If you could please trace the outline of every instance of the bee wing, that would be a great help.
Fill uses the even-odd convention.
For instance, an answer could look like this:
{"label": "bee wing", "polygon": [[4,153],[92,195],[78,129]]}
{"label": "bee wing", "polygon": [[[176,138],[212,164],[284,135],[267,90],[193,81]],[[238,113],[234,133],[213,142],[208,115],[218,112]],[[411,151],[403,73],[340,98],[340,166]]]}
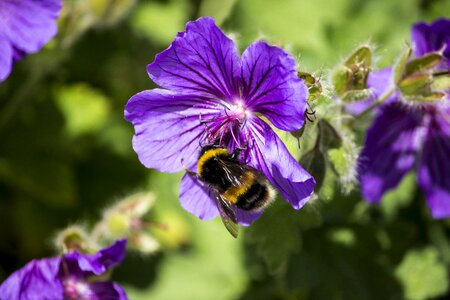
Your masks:
{"label": "bee wing", "polygon": [[215,193],[214,198],[216,202],[222,221],[224,225],[231,235],[235,238],[237,238],[239,231],[239,226],[237,222],[237,219],[235,210],[231,203],[230,203],[226,201],[221,197],[219,193]]}
{"label": "bee wing", "polygon": [[243,172],[249,168],[245,165],[234,162],[227,161],[223,160],[218,161],[218,162],[225,174],[225,175],[230,183],[234,186],[238,186],[242,185],[242,184],[241,180]]}

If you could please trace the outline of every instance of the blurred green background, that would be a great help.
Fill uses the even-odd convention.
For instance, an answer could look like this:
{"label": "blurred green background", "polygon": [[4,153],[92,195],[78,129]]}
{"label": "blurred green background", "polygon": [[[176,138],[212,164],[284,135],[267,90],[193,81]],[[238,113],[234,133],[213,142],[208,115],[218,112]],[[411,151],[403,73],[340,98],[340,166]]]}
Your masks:
{"label": "blurred green background", "polygon": [[66,0],[59,22],[59,34],[44,50],[17,63],[12,74],[0,87],[0,282],[32,258],[55,255],[53,240],[57,231],[71,224],[90,226],[101,218],[102,210],[131,193],[138,191],[154,191],[157,202],[146,219],[166,224],[169,229],[150,228],[148,232],[161,242],[162,249],[151,256],[130,252],[124,263],[115,270],[113,277],[125,287],[131,299],[380,299],[449,299],[450,221],[432,221],[422,194],[415,186],[414,173],[404,179],[399,188],[386,196],[380,206],[369,206],[361,198],[357,189],[346,195],[334,178],[327,178],[317,198],[300,211],[295,211],[283,201],[278,201],[252,226],[244,230],[238,240],[231,239],[219,220],[203,222],[181,209],[178,200],[180,174],[164,174],[143,168],[131,146],[133,127],[123,119],[123,108],[128,99],[137,92],[155,87],[144,70],[157,53],[168,47],[177,32],[183,31],[186,22],[204,15],[213,16],[224,31],[236,40],[241,51],[254,40],[263,38],[286,49],[298,59],[300,69],[320,75],[326,85],[326,73],[357,46],[368,42],[376,48],[376,67],[390,65],[409,39],[410,25],[420,20],[430,21],[439,16],[450,16],[450,1],[388,0],[272,0],[190,0],[146,1],[118,0]]}

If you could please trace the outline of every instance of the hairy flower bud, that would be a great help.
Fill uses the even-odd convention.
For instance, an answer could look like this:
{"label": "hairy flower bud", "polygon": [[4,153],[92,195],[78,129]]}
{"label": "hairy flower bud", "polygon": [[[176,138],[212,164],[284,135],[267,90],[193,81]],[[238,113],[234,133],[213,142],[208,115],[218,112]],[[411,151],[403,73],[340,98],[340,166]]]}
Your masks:
{"label": "hairy flower bud", "polygon": [[368,77],[371,69],[371,49],[367,46],[362,46],[357,49],[345,60],[343,64],[337,67],[332,74],[332,82],[337,95],[345,102],[351,102],[361,100],[368,97],[370,94],[367,84]]}

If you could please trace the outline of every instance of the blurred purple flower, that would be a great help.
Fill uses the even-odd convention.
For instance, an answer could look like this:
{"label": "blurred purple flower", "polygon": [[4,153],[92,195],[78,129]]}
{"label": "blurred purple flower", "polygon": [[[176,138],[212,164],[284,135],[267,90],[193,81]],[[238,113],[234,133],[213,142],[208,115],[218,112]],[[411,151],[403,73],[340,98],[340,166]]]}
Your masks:
{"label": "blurred purple flower", "polygon": [[61,257],[47,258],[32,261],[19,270],[12,274],[0,287],[0,295],[2,300],[28,300],[32,299],[53,300],[69,300],[73,299],[94,300],[106,299],[115,300],[126,300],[127,297],[124,290],[116,283],[99,280],[95,280],[95,277],[102,275],[110,269],[122,261],[125,255],[126,240],[121,240],[106,248],[101,250],[93,255],[81,254],[75,251]]}
{"label": "blurred purple flower", "polygon": [[57,26],[56,22],[61,6],[61,0],[42,0],[38,1],[34,0],[0,0],[0,82],[5,80],[11,72],[13,63],[21,59],[27,53],[34,53],[39,51],[57,32]]}
{"label": "blurred purple flower", "polygon": [[[306,109],[307,87],[297,76],[295,59],[283,50],[260,41],[250,45],[239,58],[235,44],[215,24],[212,18],[204,17],[186,24],[186,31],[179,33],[168,49],[157,55],[154,62],[147,67],[148,74],[155,83],[164,88],[144,91],[133,96],[125,107],[125,119],[133,123],[136,132],[133,141],[133,146],[143,164],[147,167],[166,172],[177,172],[183,169],[183,163],[191,169],[195,169],[201,145],[218,141],[231,151],[237,147],[246,145],[240,161],[261,171],[269,181],[295,209],[299,209],[306,203],[314,188],[314,179],[299,165],[273,130],[259,115],[263,116],[279,129],[289,131],[300,129],[304,123],[304,113]],[[208,187],[186,173],[181,181],[180,200],[183,207],[201,219],[207,220],[219,216],[215,201],[211,198]],[[239,210],[238,221],[244,225],[248,225],[261,214],[249,214]]]}
{"label": "blurred purple flower", "polygon": [[[422,103],[416,104],[408,103],[400,98],[399,94],[397,94],[394,102],[385,104],[378,112],[374,121],[367,133],[364,147],[359,159],[360,167],[359,171],[363,196],[370,202],[378,202],[386,191],[397,186],[406,173],[416,166],[419,184],[424,192],[433,217],[438,218],[450,217],[450,162],[449,158],[450,150],[450,98],[433,103]],[[444,50],[445,59],[448,63],[448,51],[450,40],[449,20],[440,19],[430,25],[419,23],[413,26],[412,35],[415,55],[423,55],[431,51]],[[450,71],[450,66],[446,63],[438,66],[441,71],[444,65]]]}

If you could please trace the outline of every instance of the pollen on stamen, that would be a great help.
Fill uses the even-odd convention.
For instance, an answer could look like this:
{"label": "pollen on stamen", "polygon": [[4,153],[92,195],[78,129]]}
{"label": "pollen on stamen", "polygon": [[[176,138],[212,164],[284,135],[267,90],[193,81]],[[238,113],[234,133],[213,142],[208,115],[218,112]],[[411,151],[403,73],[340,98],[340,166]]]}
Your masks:
{"label": "pollen on stamen", "polygon": [[237,100],[235,101],[235,105],[233,105],[231,109],[231,116],[237,119],[241,122],[243,122],[246,118],[250,116],[251,112],[247,109],[242,101],[243,100]]}
{"label": "pollen on stamen", "polygon": [[63,282],[65,299],[71,300],[74,299],[79,299],[89,294],[90,290],[86,283],[85,283],[73,278],[68,278]]}

